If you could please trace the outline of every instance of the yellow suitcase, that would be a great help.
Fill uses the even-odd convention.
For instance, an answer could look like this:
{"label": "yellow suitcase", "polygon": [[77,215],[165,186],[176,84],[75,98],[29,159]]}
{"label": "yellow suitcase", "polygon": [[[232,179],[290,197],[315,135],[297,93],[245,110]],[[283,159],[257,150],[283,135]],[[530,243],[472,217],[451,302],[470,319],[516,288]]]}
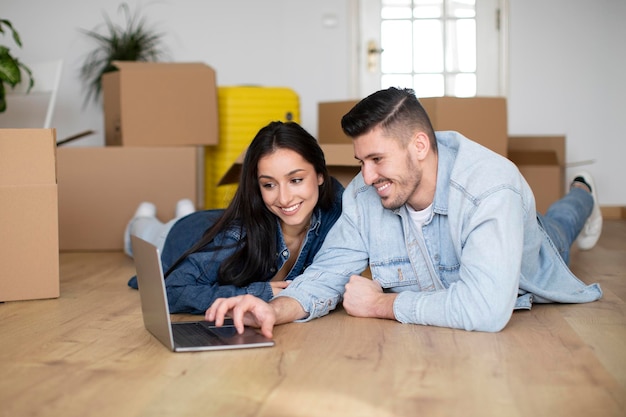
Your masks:
{"label": "yellow suitcase", "polygon": [[217,186],[218,182],[249,144],[260,129],[272,121],[294,121],[300,123],[300,116],[299,97],[292,89],[284,87],[240,86],[220,86],[218,92],[219,144],[212,146],[207,146],[205,153],[205,208],[223,208],[227,206],[235,192],[237,185],[225,185]]}

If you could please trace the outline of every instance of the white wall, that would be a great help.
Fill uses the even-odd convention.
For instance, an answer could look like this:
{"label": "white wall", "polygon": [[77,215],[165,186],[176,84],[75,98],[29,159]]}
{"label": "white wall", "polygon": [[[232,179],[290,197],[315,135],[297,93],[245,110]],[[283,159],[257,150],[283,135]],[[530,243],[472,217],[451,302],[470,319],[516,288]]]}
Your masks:
{"label": "white wall", "polygon": [[[509,133],[514,134],[567,134],[567,159],[571,162],[593,159],[597,162],[584,167],[595,175],[602,205],[626,205],[626,186],[622,183],[626,175],[626,117],[624,69],[626,65],[626,49],[622,44],[626,36],[626,0],[510,0],[510,22]],[[129,5],[141,4],[148,20],[164,32],[172,61],[202,61],[216,68],[218,85],[251,84],[289,86],[300,95],[303,126],[313,134],[317,134],[317,102],[351,98],[352,53],[351,48],[352,0],[128,0]],[[91,45],[77,28],[92,29],[102,22],[103,11],[120,23],[123,17],[118,11],[118,0],[2,0],[1,17],[12,21],[22,36],[24,49],[11,48],[25,62],[63,57],[66,63],[55,119],[59,139],[89,128],[98,133],[78,142],[82,145],[101,145],[103,141],[103,117],[101,109],[93,103],[83,109],[83,87],[78,77],[78,70]],[[329,27],[323,25],[327,16],[336,19],[336,25]],[[568,177],[576,170],[568,169]]]}
{"label": "white wall", "polygon": [[[510,79],[508,96],[509,130],[510,134],[566,134],[567,158],[569,162],[596,160],[593,164],[582,167],[592,173],[595,178],[601,205],[626,205],[626,74],[626,24],[626,0],[510,0]],[[581,167],[567,169],[568,179]]]}
{"label": "white wall", "polygon": [[[348,1],[322,0],[127,0],[133,11],[138,4],[148,23],[164,33],[170,61],[183,62],[203,62],[216,69],[218,85],[240,85],[287,86],[297,91],[301,102],[301,124],[313,134],[317,132],[317,105],[319,101],[344,99],[348,94],[349,52]],[[3,0],[0,17],[9,19],[21,35],[23,48],[11,47],[12,52],[26,63],[61,57],[66,62],[53,123],[60,139],[91,128],[96,134],[76,142],[76,145],[102,145],[104,141],[103,113],[100,106],[92,102],[84,108],[84,87],[79,78],[79,69],[85,57],[94,45],[87,37],[80,33],[79,28],[91,30],[102,24],[104,11],[115,22],[124,23],[124,14],[117,8],[122,1],[98,0]],[[0,41],[5,45],[10,39],[6,37]],[[324,23],[329,17],[331,22],[330,26]]]}

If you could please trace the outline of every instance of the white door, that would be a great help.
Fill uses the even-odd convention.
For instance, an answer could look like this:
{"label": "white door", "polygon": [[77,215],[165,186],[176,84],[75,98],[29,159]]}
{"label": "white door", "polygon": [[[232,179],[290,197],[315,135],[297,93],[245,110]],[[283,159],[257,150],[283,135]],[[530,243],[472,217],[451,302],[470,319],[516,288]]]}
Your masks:
{"label": "white door", "polygon": [[439,96],[506,96],[506,59],[508,0],[358,0],[359,28],[358,62],[359,96],[363,97],[379,89],[394,86],[414,88],[418,97]]}

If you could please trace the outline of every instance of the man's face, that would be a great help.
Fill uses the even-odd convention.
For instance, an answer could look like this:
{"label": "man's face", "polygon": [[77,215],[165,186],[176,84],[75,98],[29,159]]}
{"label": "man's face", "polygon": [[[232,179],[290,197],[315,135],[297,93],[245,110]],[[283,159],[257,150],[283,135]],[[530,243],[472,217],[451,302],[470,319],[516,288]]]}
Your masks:
{"label": "man's face", "polygon": [[412,198],[416,195],[422,176],[422,169],[415,155],[415,147],[411,144],[405,147],[399,139],[384,136],[381,129],[377,127],[370,132],[353,140],[355,156],[361,163],[361,171],[366,184],[371,185],[375,188],[381,200],[382,205],[388,209],[397,209],[408,202],[410,204]]}

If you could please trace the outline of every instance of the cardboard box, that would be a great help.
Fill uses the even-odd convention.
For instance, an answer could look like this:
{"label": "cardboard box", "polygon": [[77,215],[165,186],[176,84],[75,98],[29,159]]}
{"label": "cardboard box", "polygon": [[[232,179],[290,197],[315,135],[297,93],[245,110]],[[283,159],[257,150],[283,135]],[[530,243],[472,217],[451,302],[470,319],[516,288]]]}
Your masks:
{"label": "cardboard box", "polygon": [[58,210],[55,151],[55,131],[51,129],[0,129],[0,229],[2,237],[1,243],[0,280],[0,301],[4,301],[55,298],[60,295],[58,245]]}
{"label": "cardboard box", "polygon": [[189,198],[201,207],[203,184],[203,149],[199,147],[62,147],[57,149],[59,200],[59,250],[123,250],[123,235],[127,224],[142,201],[150,201],[156,205],[158,218],[165,222],[174,217],[176,202],[183,198]]}
{"label": "cardboard box", "polygon": [[550,205],[562,197],[565,192],[565,136],[510,136],[508,143],[509,152],[508,157],[516,164],[530,186],[535,196],[537,210],[544,214]]}
{"label": "cardboard box", "polygon": [[502,97],[476,97],[468,98],[445,97],[419,99],[429,115],[434,128],[438,131],[451,130],[457,131],[473,141],[477,142],[503,156],[507,156],[508,124],[506,99]]}
{"label": "cardboard box", "polygon": [[[360,164],[354,157],[354,150],[352,144],[320,144],[325,155],[326,163],[330,175],[334,177],[346,187],[349,183],[360,170]],[[217,185],[235,184],[239,182],[244,157],[246,151],[244,150],[219,181]]]}
{"label": "cardboard box", "polygon": [[[507,112],[506,99],[502,97],[478,97],[468,98],[446,97],[436,97],[432,98],[421,98],[420,101],[427,112],[436,131],[454,130],[502,155],[507,157]],[[318,138],[321,143],[349,143],[350,139],[345,136],[341,128],[341,118],[359,101],[353,100],[348,101],[328,102],[318,103]]]}
{"label": "cardboard box", "polygon": [[119,71],[104,74],[102,80],[105,120],[105,145],[148,146],[212,145],[218,143],[218,125],[216,80],[215,71],[209,66],[199,63],[157,63],[135,62],[113,62]]}
{"label": "cardboard box", "polygon": [[348,100],[346,101],[324,102],[318,103],[318,139],[321,144],[331,143],[338,144],[351,144],[352,140],[344,134],[341,125],[341,118],[347,113],[357,104],[359,100]]}

